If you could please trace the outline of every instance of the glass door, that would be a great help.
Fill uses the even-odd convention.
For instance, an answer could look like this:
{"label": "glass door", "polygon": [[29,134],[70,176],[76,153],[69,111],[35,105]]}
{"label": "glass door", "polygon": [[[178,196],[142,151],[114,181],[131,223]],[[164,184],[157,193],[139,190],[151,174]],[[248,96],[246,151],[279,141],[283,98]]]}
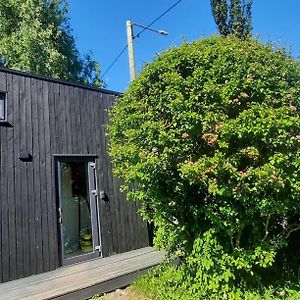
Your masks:
{"label": "glass door", "polygon": [[59,195],[58,220],[60,229],[61,241],[61,245],[60,249],[63,265],[77,262],[98,257],[101,255],[101,251],[99,233],[99,222],[97,207],[97,196],[95,174],[95,162],[85,158],[75,157],[69,158],[65,157],[58,160],[58,173]]}

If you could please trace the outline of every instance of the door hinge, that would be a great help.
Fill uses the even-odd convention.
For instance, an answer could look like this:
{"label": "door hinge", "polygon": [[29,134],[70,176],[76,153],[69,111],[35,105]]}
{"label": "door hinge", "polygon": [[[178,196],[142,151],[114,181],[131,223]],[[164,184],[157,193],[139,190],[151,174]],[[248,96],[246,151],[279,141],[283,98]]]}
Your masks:
{"label": "door hinge", "polygon": [[90,167],[94,169],[96,168],[96,163],[90,163]]}
{"label": "door hinge", "polygon": [[97,190],[91,190],[91,194],[96,195],[97,195]]}

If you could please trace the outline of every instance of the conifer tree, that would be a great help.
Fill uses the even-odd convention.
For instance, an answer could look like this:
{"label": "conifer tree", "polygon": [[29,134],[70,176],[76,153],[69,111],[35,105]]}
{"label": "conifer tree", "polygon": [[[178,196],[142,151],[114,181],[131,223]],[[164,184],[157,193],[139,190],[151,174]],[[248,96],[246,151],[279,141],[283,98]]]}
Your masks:
{"label": "conifer tree", "polygon": [[219,31],[222,36],[226,36],[230,34],[235,35],[240,38],[244,38],[248,37],[251,33],[252,27],[252,16],[251,12],[252,6],[252,0],[211,0],[212,12],[215,21]]}

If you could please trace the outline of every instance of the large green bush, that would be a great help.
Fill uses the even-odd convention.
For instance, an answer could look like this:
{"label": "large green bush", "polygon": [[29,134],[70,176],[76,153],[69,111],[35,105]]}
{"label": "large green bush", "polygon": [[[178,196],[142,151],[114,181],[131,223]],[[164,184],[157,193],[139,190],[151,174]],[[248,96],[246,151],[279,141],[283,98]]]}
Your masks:
{"label": "large green bush", "polygon": [[[146,66],[111,112],[112,123],[109,129],[111,154],[115,167],[115,174],[124,179],[124,187],[130,199],[140,201],[144,217],[155,222],[157,229],[156,245],[182,257],[187,262],[197,248],[199,253],[196,270],[207,239],[215,241],[208,248],[215,256],[209,255],[206,262],[221,276],[219,281],[247,282],[258,281],[260,277],[270,281],[293,265],[293,276],[299,267],[300,247],[295,238],[300,227],[300,148],[300,64],[280,50],[276,50],[251,39],[243,41],[233,37],[224,38],[214,36],[170,50],[158,56],[154,62]],[[264,273],[265,268],[271,268],[270,272]],[[214,256],[223,261],[217,263]],[[221,271],[229,268],[229,274]]]}

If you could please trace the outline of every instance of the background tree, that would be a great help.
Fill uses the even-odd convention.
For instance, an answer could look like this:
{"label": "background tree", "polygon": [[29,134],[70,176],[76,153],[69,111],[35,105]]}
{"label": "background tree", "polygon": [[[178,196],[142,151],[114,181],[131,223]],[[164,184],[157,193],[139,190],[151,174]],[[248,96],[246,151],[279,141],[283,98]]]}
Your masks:
{"label": "background tree", "polygon": [[[281,51],[276,51],[270,46],[263,45],[251,39],[242,40],[234,36],[222,37],[214,36],[167,51],[146,67],[111,111],[110,144],[116,175],[123,178],[129,199],[140,201],[144,217],[155,222],[158,229],[155,243],[173,254],[181,256],[188,269],[182,280],[183,284],[191,283],[191,296],[196,288],[202,296],[196,299],[209,299],[200,293],[223,292],[219,285],[235,288],[250,282],[259,283],[277,279],[288,280],[286,270],[291,270],[291,278],[295,278],[300,266],[299,224],[300,210],[300,64]],[[238,299],[218,295],[215,299]]]}
{"label": "background tree", "polygon": [[92,58],[91,54],[81,57],[75,43],[75,40],[71,33],[70,25],[67,16],[67,12],[68,4],[66,0],[0,0],[0,63],[4,66],[19,70],[34,72],[41,75],[54,77],[99,86],[103,85],[100,79],[100,65]]}
{"label": "background tree", "polygon": [[252,28],[252,17],[251,12],[252,4],[252,0],[230,0],[228,3],[228,0],[211,0],[212,12],[215,21],[217,25],[219,31],[221,35],[226,36],[230,34],[233,34],[240,38],[245,38],[250,35]]}

